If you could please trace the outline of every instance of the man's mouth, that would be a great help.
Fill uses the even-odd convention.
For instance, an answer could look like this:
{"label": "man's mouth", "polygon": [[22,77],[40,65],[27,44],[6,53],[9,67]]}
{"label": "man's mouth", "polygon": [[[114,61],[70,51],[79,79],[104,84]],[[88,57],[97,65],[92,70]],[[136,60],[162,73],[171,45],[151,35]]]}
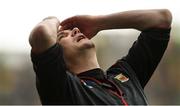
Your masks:
{"label": "man's mouth", "polygon": [[82,41],[80,40],[85,39],[87,38],[83,35],[77,35],[77,42]]}

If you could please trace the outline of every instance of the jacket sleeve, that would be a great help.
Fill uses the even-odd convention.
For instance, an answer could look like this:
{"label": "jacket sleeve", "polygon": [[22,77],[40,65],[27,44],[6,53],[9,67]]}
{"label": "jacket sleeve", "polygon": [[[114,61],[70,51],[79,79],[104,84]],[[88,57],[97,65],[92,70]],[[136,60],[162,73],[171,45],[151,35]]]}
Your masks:
{"label": "jacket sleeve", "polygon": [[170,29],[148,29],[146,30],[141,32],[140,36],[138,38],[133,44],[131,48],[129,50],[128,54],[124,57],[116,62],[111,68],[113,67],[116,68],[120,68],[122,62],[124,62],[128,63],[131,68],[135,73],[135,74],[139,81],[143,89],[151,77],[156,68],[160,61],[168,45],[170,32]]}
{"label": "jacket sleeve", "polygon": [[56,44],[54,45],[46,51],[44,53],[36,55],[31,52],[31,57],[33,65],[34,70],[36,74],[36,84],[37,88],[42,104],[56,104],[63,101],[64,102],[65,100],[67,84],[67,80],[66,67],[63,57],[63,53],[62,48],[59,44]]}
{"label": "jacket sleeve", "polygon": [[143,88],[147,83],[151,77],[153,73],[160,61],[167,47],[169,39],[170,31],[170,29],[147,29],[149,30],[142,31],[137,41],[135,41],[133,45],[130,49],[129,52],[126,57],[123,58],[124,61],[128,61],[127,62],[132,68],[135,72]]}

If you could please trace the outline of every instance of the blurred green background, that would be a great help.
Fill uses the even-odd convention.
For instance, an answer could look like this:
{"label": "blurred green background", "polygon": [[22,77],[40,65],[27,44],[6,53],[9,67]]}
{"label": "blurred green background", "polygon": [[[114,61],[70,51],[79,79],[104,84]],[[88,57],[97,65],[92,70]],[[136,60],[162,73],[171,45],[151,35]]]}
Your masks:
{"label": "blurred green background", "polygon": [[[138,9],[161,8],[165,8],[170,9],[173,15],[173,21],[171,33],[171,38],[167,49],[163,57],[151,79],[148,83],[145,88],[145,92],[147,96],[148,100],[150,104],[159,104],[163,105],[168,104],[180,104],[180,60],[180,35],[179,37],[180,31],[180,17],[178,13],[179,9],[177,5],[178,5],[179,1],[177,0],[172,1],[168,0],[154,0],[150,1],[140,0],[133,1],[129,0],[86,0],[88,1],[80,0],[53,0],[55,1],[47,0],[46,1],[40,0],[39,1],[33,0],[29,1],[17,0],[16,1],[10,0],[0,1],[0,12],[2,17],[0,19],[0,60],[0,105],[22,104],[27,105],[40,104],[39,98],[36,90],[35,83],[35,74],[34,74],[30,57],[30,47],[28,43],[28,37],[31,30],[38,22],[45,17],[51,15],[57,16],[62,20],[70,16],[78,14],[104,14],[127,10]],[[99,32],[96,37],[92,39],[96,45],[97,51],[98,60],[103,70],[105,70],[117,60],[126,55],[133,42],[136,40],[140,32],[136,30],[130,29],[122,29],[120,30],[108,30]]]}

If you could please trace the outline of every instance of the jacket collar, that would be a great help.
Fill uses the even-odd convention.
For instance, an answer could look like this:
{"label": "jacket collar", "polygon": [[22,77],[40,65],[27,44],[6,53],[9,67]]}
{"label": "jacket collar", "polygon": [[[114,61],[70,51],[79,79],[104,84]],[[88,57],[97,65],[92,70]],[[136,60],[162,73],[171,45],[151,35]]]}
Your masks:
{"label": "jacket collar", "polygon": [[105,74],[103,70],[99,68],[95,68],[95,69],[88,70],[84,72],[78,74],[77,76],[80,77],[90,77],[100,80],[104,80],[105,76]]}

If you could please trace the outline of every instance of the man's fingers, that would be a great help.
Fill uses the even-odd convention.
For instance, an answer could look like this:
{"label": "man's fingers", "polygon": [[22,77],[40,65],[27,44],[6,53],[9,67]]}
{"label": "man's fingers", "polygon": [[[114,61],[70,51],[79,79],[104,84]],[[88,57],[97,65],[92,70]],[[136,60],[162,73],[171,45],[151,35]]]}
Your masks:
{"label": "man's fingers", "polygon": [[69,18],[64,20],[59,24],[62,26],[63,26],[67,24],[72,22],[73,21]]}
{"label": "man's fingers", "polygon": [[74,16],[69,18],[68,18],[62,21],[60,24],[62,26],[66,24],[75,22],[76,20],[76,16]]}
{"label": "man's fingers", "polygon": [[73,29],[75,27],[79,27],[77,26],[75,21],[70,21],[72,22],[68,22],[64,24],[60,24],[62,23],[59,24],[63,27],[60,28],[64,30],[69,29]]}
{"label": "man's fingers", "polygon": [[61,26],[60,30],[64,30],[71,29],[74,27],[70,24],[66,24],[62,26]]}

